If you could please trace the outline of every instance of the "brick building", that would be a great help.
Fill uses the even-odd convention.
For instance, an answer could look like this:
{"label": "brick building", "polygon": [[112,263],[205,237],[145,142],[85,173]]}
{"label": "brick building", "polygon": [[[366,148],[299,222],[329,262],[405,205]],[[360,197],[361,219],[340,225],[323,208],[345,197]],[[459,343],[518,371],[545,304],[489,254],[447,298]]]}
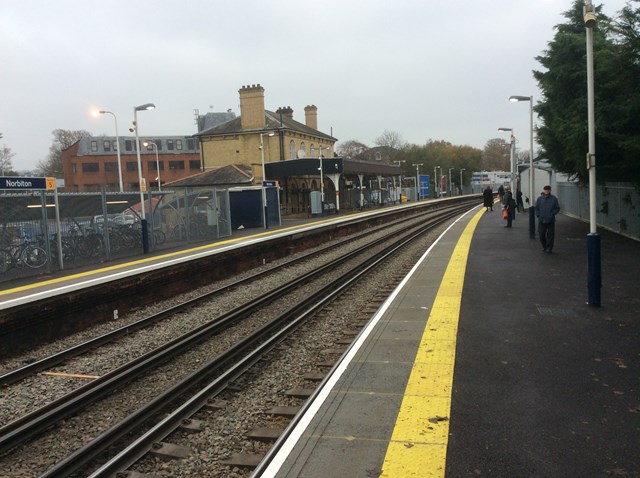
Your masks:
{"label": "brick building", "polygon": [[[115,136],[84,137],[62,152],[63,168],[66,192],[81,192],[100,191],[103,187],[107,191],[119,191],[118,163]],[[158,183],[163,184],[197,174],[202,171],[199,144],[195,138],[187,136],[158,136],[140,138],[141,150],[142,177],[146,179],[147,187],[153,190],[158,189]],[[135,137],[119,137],[123,191],[139,191],[139,179]],[[142,143],[147,139],[151,142],[146,146]]]}

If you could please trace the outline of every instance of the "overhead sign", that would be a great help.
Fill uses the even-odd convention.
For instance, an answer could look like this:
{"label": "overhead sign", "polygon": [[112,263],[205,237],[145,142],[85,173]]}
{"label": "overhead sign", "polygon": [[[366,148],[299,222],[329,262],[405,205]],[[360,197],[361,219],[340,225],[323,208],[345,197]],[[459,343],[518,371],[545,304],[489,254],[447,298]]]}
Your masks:
{"label": "overhead sign", "polygon": [[276,180],[265,180],[262,182],[262,186],[265,187],[278,187],[278,181]]}
{"label": "overhead sign", "polygon": [[31,178],[27,177],[0,177],[0,190],[55,190],[55,178],[35,177]]}

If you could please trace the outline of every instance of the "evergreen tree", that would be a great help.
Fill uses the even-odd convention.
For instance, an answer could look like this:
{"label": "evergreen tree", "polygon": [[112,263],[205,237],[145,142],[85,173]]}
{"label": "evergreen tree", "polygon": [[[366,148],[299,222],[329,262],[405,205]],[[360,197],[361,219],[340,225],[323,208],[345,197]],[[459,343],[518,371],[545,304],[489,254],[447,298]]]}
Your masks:
{"label": "evergreen tree", "polygon": [[[594,31],[594,64],[595,114],[597,177],[599,181],[632,181],[640,184],[638,118],[640,95],[636,87],[639,83],[638,68],[638,9],[627,8],[626,14],[622,13],[619,22],[613,22],[596,7],[598,21]],[[543,123],[537,129],[537,139],[542,148],[542,155],[559,171],[577,178],[583,182],[587,182],[586,156],[588,148],[586,52],[585,29],[583,15],[583,1],[575,0],[571,9],[564,14],[567,22],[557,26],[557,32],[544,54],[536,58],[547,71],[533,71],[544,97],[535,108]]]}

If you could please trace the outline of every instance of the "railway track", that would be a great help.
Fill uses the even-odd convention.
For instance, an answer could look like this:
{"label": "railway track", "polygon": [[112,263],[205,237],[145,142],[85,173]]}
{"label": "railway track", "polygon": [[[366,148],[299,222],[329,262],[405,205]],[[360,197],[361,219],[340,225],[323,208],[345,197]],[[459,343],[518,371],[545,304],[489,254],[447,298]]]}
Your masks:
{"label": "railway track", "polygon": [[[372,255],[373,248],[379,248],[376,261],[382,260],[392,254],[377,241],[372,241],[311,273],[292,280],[287,285],[265,294],[233,311],[223,315],[147,354],[95,380],[74,392],[0,429],[0,450],[4,453],[39,435],[60,421],[77,413],[79,409],[126,386],[133,379],[146,374],[196,346],[210,337],[221,333],[257,311],[261,311],[295,290],[308,289],[313,280],[324,281],[324,285],[314,286],[316,291],[304,299],[296,299],[296,306],[278,305],[274,308],[286,311],[264,321],[250,332],[243,331],[241,340],[217,353],[214,358],[158,395],[144,406],[121,420],[72,454],[59,461],[42,476],[66,476],[86,466],[91,460],[100,456],[122,437],[137,430],[166,409],[167,404],[179,399],[188,390],[203,382],[208,384],[147,432],[143,433],[137,444],[111,465],[95,476],[106,476],[116,468],[122,469],[135,461],[153,446],[160,436],[164,436],[179,427],[183,420],[197,411],[213,397],[220,394],[282,340],[297,326],[303,323],[311,314],[342,293],[377,264],[373,259],[362,260],[362,254]],[[403,247],[412,235],[419,237],[424,231],[406,232],[406,238],[391,248],[396,251]],[[334,276],[339,269],[344,269],[339,280]],[[328,280],[326,275],[329,271],[334,274]],[[187,308],[197,307],[192,303]]]}

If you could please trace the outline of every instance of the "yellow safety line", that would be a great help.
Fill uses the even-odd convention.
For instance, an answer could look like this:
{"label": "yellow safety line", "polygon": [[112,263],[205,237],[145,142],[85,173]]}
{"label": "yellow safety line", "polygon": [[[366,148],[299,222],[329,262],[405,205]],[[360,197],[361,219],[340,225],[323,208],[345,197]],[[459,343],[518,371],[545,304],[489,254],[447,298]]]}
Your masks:
{"label": "yellow safety line", "polygon": [[481,209],[470,221],[464,230],[453,252],[437,294],[423,334],[384,461],[381,477],[389,478],[432,477],[444,477],[449,429],[449,424],[458,321],[467,260],[473,233],[485,210]]}
{"label": "yellow safety line", "polygon": [[43,375],[53,376],[64,377],[76,378],[89,379],[96,379],[100,376],[90,375],[74,374],[70,373],[54,372],[42,372]]}

